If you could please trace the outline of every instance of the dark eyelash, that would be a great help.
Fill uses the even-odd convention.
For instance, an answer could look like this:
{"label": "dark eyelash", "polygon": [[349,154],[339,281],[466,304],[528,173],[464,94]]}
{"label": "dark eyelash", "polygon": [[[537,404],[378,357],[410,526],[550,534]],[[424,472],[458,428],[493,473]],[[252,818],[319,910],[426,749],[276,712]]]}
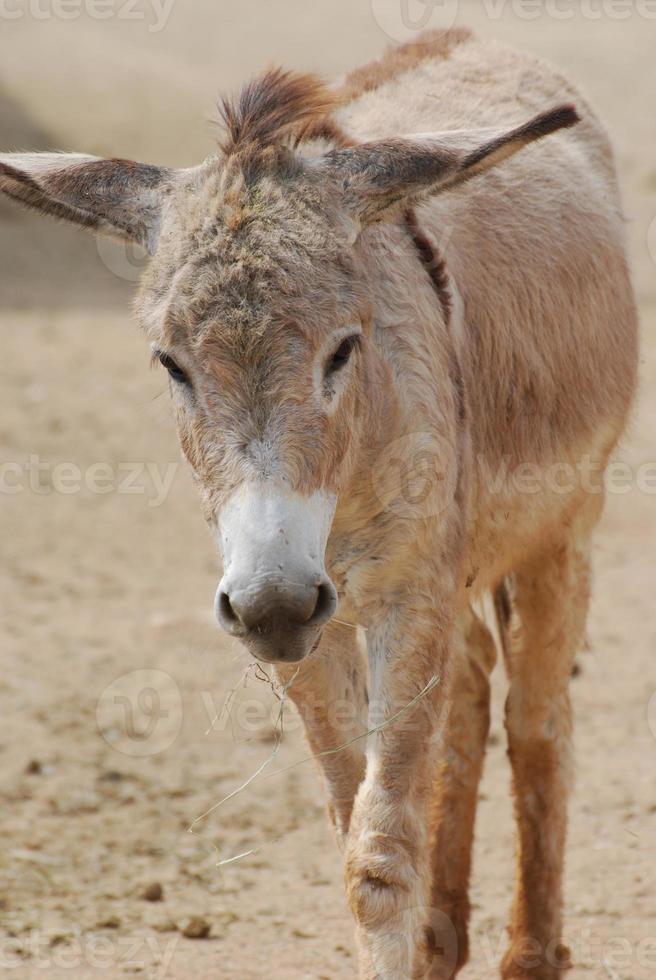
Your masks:
{"label": "dark eyelash", "polygon": [[164,352],[158,352],[156,355],[162,365],[168,372],[171,378],[178,383],[184,384],[188,384],[189,380],[186,374],[170,356]]}
{"label": "dark eyelash", "polygon": [[328,362],[326,368],[326,375],[334,373],[342,368],[348,361],[352,352],[360,344],[360,335],[355,334],[343,339]]}

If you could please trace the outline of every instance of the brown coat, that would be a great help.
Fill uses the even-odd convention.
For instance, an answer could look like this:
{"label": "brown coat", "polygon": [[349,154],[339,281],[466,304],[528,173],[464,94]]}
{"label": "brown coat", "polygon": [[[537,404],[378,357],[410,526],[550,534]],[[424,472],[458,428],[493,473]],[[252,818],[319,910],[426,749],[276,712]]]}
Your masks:
{"label": "brown coat", "polygon": [[[589,536],[602,508],[602,470],[626,423],[636,379],[637,331],[612,154],[605,132],[585,102],[551,67],[460,30],[427,35],[354,72],[330,91],[311,77],[269,71],[223,107],[227,136],[218,155],[187,171],[64,155],[0,154],[0,189],[30,207],[145,244],[153,256],[136,308],[158,357],[169,371],[182,447],[196,474],[207,519],[217,538],[225,572],[217,596],[217,616],[259,658],[277,662],[325,775],[330,813],[346,852],[347,890],[358,928],[363,979],[451,978],[467,959],[468,885],[476,799],[489,721],[489,675],[496,658],[493,638],[471,604],[492,590],[510,683],[506,716],[519,836],[516,886],[509,945],[501,968],[505,980],[554,980],[568,963],[561,936],[561,892],[571,727],[567,679],[585,628],[589,586]],[[367,663],[355,639],[358,625],[366,631]]]}

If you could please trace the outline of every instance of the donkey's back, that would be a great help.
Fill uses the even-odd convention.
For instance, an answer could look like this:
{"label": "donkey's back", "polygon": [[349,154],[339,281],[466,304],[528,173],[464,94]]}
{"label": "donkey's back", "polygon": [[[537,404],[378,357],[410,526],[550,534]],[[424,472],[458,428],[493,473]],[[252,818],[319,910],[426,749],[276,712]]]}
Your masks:
{"label": "donkey's back", "polygon": [[[624,248],[623,220],[611,147],[602,125],[574,87],[547,63],[504,45],[476,38],[465,29],[426,34],[416,43],[392,51],[378,62],[354,72],[344,81],[348,102],[342,113],[343,126],[362,140],[402,133],[517,125],[530,114],[569,99],[581,111],[581,123],[527,149],[463,192],[445,192],[418,208],[419,222],[445,261],[454,308],[450,328],[454,333],[467,391],[473,469],[472,486],[472,564],[484,565],[486,557],[513,550],[513,533],[520,548],[529,536],[562,519],[570,500],[559,485],[544,498],[520,501],[505,476],[528,464],[544,471],[563,466],[576,474],[582,454],[589,454],[591,467],[599,475],[624,426],[635,388],[637,357],[637,319]],[[510,506],[517,512],[513,530],[505,519],[501,538],[488,530]]]}

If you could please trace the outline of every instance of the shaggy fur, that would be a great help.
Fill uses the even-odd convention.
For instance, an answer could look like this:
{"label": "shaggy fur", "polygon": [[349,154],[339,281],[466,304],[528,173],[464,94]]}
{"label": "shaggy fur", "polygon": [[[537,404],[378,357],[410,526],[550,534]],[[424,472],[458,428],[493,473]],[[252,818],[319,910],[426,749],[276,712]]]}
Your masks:
{"label": "shaggy fur", "polygon": [[[222,108],[227,133],[220,153],[190,170],[175,173],[83,159],[55,156],[0,156],[0,190],[49,213],[149,242],[155,255],[139,292],[138,315],[152,341],[189,383],[171,382],[181,445],[195,472],[208,522],[214,530],[223,507],[245,480],[334,495],[337,502],[324,561],[339,594],[339,617],[325,627],[320,645],[296,668],[280,666],[324,772],[331,816],[345,849],[347,894],[357,923],[361,976],[367,980],[451,979],[467,959],[468,887],[476,802],[489,722],[489,675],[495,661],[495,641],[471,605],[489,590],[495,592],[510,683],[506,716],[518,835],[515,895],[502,976],[507,980],[557,980],[568,959],[559,945],[571,730],[568,682],[588,611],[590,535],[602,509],[601,475],[625,425],[636,385],[637,331],[612,154],[605,132],[585,102],[550,66],[459,30],[425,37],[354,73],[332,93],[312,78],[271,71]],[[362,335],[337,375],[325,374],[338,338],[357,326]],[[366,628],[367,664],[354,641],[356,624]],[[504,582],[512,576],[513,608]]]}

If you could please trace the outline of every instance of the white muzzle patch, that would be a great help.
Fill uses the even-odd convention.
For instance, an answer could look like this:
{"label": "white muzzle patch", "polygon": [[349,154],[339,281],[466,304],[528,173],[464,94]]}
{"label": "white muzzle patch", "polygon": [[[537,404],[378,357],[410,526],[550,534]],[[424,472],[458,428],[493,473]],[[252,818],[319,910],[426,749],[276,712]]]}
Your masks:
{"label": "white muzzle patch", "polygon": [[220,513],[218,520],[219,542],[224,568],[216,599],[216,615],[224,629],[245,641],[256,655],[265,660],[296,660],[308,652],[322,625],[335,611],[337,600],[336,591],[325,570],[325,552],[336,503],[335,496],[319,492],[303,495],[292,491],[279,482],[248,482],[237,490]]}

